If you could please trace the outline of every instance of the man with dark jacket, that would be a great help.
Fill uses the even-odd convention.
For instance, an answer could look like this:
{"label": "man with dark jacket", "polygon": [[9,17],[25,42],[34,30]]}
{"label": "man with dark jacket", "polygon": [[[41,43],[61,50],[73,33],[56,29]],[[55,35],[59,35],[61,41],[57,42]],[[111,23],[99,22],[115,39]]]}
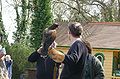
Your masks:
{"label": "man with dark jacket", "polygon": [[70,24],[69,29],[69,33],[75,40],[74,39],[73,43],[70,48],[67,54],[63,54],[56,50],[54,48],[49,50],[49,54],[50,54],[52,55],[52,59],[57,62],[61,62],[64,63],[64,67],[61,74],[60,79],[81,79],[84,66],[86,57],[87,57],[88,53],[87,53],[88,51],[86,47],[82,41],[81,35],[83,30],[83,29],[80,23],[75,22],[75,23]]}
{"label": "man with dark jacket", "polygon": [[[64,63],[64,67],[61,74],[60,79],[87,79],[84,77],[83,76],[84,71],[85,73],[84,69],[85,71],[86,61],[88,60],[86,60],[89,55],[89,53],[88,52],[92,50],[89,50],[86,46],[86,45],[82,39],[81,35],[83,30],[83,29],[80,23],[74,22],[76,23],[73,23],[69,25],[69,34],[75,39],[72,44],[67,54],[64,54],[60,52],[53,48],[51,49],[49,49],[49,54],[52,55],[52,59],[56,62],[59,62]],[[95,75],[92,79],[104,79],[104,78],[104,74],[102,78],[95,78]],[[90,76],[88,76],[88,79],[91,79]],[[95,63],[94,65],[96,65]]]}

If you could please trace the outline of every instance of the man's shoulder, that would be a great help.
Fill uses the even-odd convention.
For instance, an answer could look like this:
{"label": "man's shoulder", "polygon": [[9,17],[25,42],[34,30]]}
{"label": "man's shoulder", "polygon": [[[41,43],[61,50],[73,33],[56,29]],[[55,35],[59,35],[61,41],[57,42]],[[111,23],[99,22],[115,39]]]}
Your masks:
{"label": "man's shoulder", "polygon": [[73,42],[73,45],[80,44],[82,44],[82,41],[78,40],[77,40]]}

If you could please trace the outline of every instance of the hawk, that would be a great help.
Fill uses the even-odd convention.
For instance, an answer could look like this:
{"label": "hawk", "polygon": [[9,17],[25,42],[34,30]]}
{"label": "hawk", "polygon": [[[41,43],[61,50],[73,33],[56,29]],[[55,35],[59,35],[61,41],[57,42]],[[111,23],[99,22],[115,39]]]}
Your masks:
{"label": "hawk", "polygon": [[59,26],[58,23],[54,23],[53,25],[45,29],[43,32],[42,44],[41,55],[43,56],[47,56],[48,54],[48,49],[52,44],[55,40],[56,38],[56,30],[58,27]]}

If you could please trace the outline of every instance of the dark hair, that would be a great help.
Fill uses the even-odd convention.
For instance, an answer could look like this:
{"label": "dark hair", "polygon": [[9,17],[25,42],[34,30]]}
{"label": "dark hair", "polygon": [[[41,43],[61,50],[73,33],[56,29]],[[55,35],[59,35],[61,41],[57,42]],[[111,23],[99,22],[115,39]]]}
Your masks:
{"label": "dark hair", "polygon": [[58,28],[59,24],[57,23],[55,23],[48,28],[48,29],[53,30],[57,28]]}
{"label": "dark hair", "polygon": [[77,35],[77,37],[81,35],[83,30],[82,25],[80,23],[76,22],[73,23],[69,25],[69,29],[72,35],[76,37]]}

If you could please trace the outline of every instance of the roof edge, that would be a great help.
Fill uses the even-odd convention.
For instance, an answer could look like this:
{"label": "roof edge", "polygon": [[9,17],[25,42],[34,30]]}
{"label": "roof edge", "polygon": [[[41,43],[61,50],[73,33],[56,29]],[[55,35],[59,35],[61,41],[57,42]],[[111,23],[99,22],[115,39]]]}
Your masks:
{"label": "roof edge", "polygon": [[[120,48],[103,48],[93,47],[93,49],[103,49],[114,50],[120,50]],[[56,46],[59,47],[64,47],[69,48],[71,46]]]}
{"label": "roof edge", "polygon": [[120,22],[91,22],[87,24],[95,24],[102,25],[100,24],[109,25],[120,25]]}

